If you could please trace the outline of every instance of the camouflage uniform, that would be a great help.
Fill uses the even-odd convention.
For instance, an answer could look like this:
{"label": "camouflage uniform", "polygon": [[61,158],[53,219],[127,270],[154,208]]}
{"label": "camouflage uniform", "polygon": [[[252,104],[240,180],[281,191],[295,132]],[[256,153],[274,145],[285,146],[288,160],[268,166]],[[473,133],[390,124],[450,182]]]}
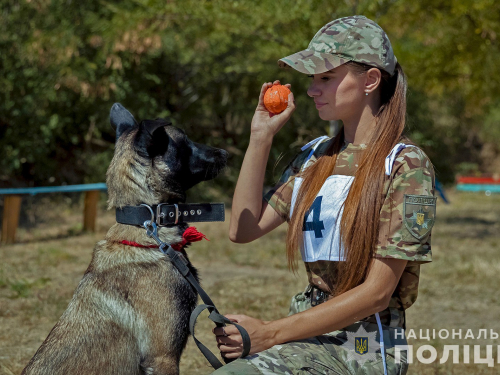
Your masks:
{"label": "camouflage uniform", "polygon": [[[394,327],[404,327],[405,321],[404,310],[411,306],[417,297],[420,264],[431,261],[430,231],[434,222],[434,206],[423,207],[427,228],[416,225],[413,216],[419,209],[408,203],[404,204],[404,196],[428,196],[434,200],[434,175],[432,165],[426,155],[419,148],[411,147],[402,150],[395,159],[391,175],[386,177],[384,188],[385,200],[381,210],[378,242],[374,257],[403,259],[409,260],[387,309],[379,313],[382,324]],[[295,176],[299,171],[310,150],[304,150],[289,165],[274,188],[263,197],[283,218],[289,221],[290,204]],[[331,295],[334,289],[336,272],[336,262],[324,261],[304,263],[311,284]],[[361,159],[361,153],[367,146],[346,143],[337,160],[334,174],[353,176]],[[323,142],[317,149],[307,164],[314,163],[327,149],[329,142]],[[362,320],[377,323],[373,315]]]}
{"label": "camouflage uniform", "polygon": [[[406,345],[406,339],[397,338],[395,333],[405,327],[405,310],[414,303],[417,297],[420,264],[431,261],[430,231],[434,223],[435,206],[422,206],[415,200],[405,201],[405,197],[426,196],[434,203],[434,174],[432,165],[427,156],[418,148],[411,147],[401,150],[395,159],[391,173],[386,179],[384,186],[385,200],[381,209],[379,238],[374,257],[405,259],[408,263],[392,296],[388,308],[379,313],[383,326],[388,374],[405,374],[407,370],[406,353],[402,350],[401,363],[396,363],[394,345]],[[382,360],[380,352],[376,352],[376,359],[362,363],[351,359],[348,347],[344,345],[347,340],[347,332],[356,332],[361,325],[367,332],[376,332],[376,339],[379,340],[375,315],[371,315],[343,329],[320,336],[275,346],[262,352],[235,361],[218,370],[216,374],[383,374]],[[294,178],[301,169],[311,150],[307,149],[299,154],[287,167],[277,184],[263,198],[284,218],[289,221],[290,205],[294,182]],[[336,268],[337,262],[325,261],[305,262],[310,285],[331,294],[335,288]],[[350,176],[354,175],[366,145],[355,145],[345,142],[333,173]],[[302,291],[292,298],[289,315],[311,308],[311,299]],[[309,160],[307,166],[313,163],[327,150],[330,140],[321,144]],[[423,219],[425,226],[417,224],[416,215],[422,208],[424,210]]]}
{"label": "camouflage uniform", "polygon": [[[434,174],[431,162],[419,148],[411,147],[399,152],[385,181],[383,192],[386,198],[381,209],[379,239],[373,257],[401,259],[408,261],[387,309],[379,313],[383,329],[388,374],[405,374],[407,370],[406,353],[402,351],[400,364],[395,361],[395,345],[406,345],[406,339],[395,335],[405,327],[405,310],[413,304],[417,298],[420,264],[431,261],[430,233],[435,217]],[[380,335],[374,314],[340,330],[303,340],[285,343],[233,362],[217,370],[216,374],[384,374],[384,369],[380,350],[376,351],[372,360],[362,361],[353,359],[353,349],[347,345],[352,337],[351,332],[355,332],[362,328],[379,342]],[[352,16],[331,21],[319,30],[311,41],[307,49],[278,60],[279,67],[290,67],[306,74],[321,74],[350,61],[358,62],[380,68],[393,76],[396,72],[397,59],[394,55],[389,39],[379,25],[363,16]],[[308,159],[306,166],[315,162],[328,148],[329,142],[322,142],[309,160],[310,149],[303,151],[289,164],[276,186],[263,197],[284,219],[289,220],[295,178]],[[337,274],[337,262],[320,260],[305,263],[309,284],[329,295],[334,291]],[[366,145],[353,145],[346,142],[338,157],[333,175],[354,176]],[[311,308],[311,298],[303,291],[293,297],[289,315]]]}
{"label": "camouflage uniform", "polygon": [[[310,374],[317,375],[377,375],[384,374],[383,362],[380,352],[376,353],[374,360],[368,360],[362,363],[352,358],[353,350],[344,345],[348,342],[347,332],[356,332],[361,325],[367,332],[374,333],[378,342],[379,336],[376,324],[364,322],[357,322],[341,330],[308,339],[286,343],[281,345],[276,345],[269,349],[229,363],[213,373],[215,375],[269,375],[273,374],[294,375]],[[388,375],[405,375],[408,368],[406,351],[400,351],[400,361],[396,364],[395,353],[395,345],[407,345],[406,339],[395,338],[397,329],[384,327],[384,337]]]}

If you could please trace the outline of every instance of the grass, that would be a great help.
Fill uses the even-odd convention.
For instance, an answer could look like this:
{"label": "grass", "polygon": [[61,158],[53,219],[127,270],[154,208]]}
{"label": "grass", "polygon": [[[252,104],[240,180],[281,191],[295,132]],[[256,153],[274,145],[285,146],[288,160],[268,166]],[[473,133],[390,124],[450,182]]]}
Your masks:
{"label": "grass", "polygon": [[[431,364],[413,363],[408,373],[430,375],[499,374],[500,365],[497,361],[497,341],[464,339],[465,333],[470,328],[476,337],[480,328],[500,332],[500,295],[497,290],[500,283],[500,196],[449,192],[452,204],[446,205],[439,201],[437,219],[433,232],[433,262],[422,266],[418,300],[407,312],[407,332],[413,328],[418,338],[420,331],[447,329],[463,330],[462,339],[410,339],[409,343],[414,346],[413,352],[422,345],[432,345],[438,350],[438,360]],[[99,212],[97,233],[81,233],[81,208],[73,205],[73,209],[60,208],[58,216],[49,212],[54,221],[47,220],[28,230],[20,229],[18,235],[20,243],[0,247],[0,374],[19,374],[65,309],[90,260],[94,244],[101,239],[114,220],[113,213],[105,211]],[[277,319],[287,314],[290,297],[305,287],[307,281],[303,269],[296,276],[287,271],[284,250],[285,226],[280,227],[263,238],[250,244],[240,245],[231,243],[227,238],[228,222],[222,223],[201,223],[195,226],[211,240],[193,244],[188,250],[192,262],[199,269],[203,285],[223,313],[243,313],[266,320]],[[181,373],[186,374],[207,374],[211,372],[209,365],[190,339],[181,361]],[[459,364],[439,363],[445,345],[458,345],[471,344],[471,364],[464,364],[461,350]],[[485,357],[485,345],[494,345],[495,367],[474,363],[473,345],[481,345]],[[197,336],[216,352],[211,333],[212,324],[201,316],[197,328]]]}

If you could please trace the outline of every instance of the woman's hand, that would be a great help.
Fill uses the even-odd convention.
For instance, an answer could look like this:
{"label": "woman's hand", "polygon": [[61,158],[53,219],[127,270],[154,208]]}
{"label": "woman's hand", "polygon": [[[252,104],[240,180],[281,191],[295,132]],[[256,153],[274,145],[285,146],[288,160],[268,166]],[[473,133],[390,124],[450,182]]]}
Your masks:
{"label": "woman's hand", "polygon": [[[264,105],[264,96],[267,89],[274,85],[279,85],[281,81],[277,80],[273,83],[269,82],[263,84],[259,98],[259,100],[251,125],[251,132],[253,136],[273,137],[283,126],[290,118],[295,109],[295,105],[293,93],[290,93],[288,97],[288,107],[282,112],[278,114],[273,114],[266,109]],[[285,84],[286,87],[291,88],[291,84]]]}
{"label": "woman's hand", "polygon": [[[228,319],[241,325],[249,333],[251,344],[251,349],[249,354],[253,354],[267,349],[273,346],[274,332],[270,329],[268,322],[257,319],[244,315],[225,315]],[[213,332],[216,336],[217,344],[222,356],[226,358],[237,358],[241,356],[243,349],[242,338],[237,329],[234,325],[228,325],[225,327],[214,327]]]}

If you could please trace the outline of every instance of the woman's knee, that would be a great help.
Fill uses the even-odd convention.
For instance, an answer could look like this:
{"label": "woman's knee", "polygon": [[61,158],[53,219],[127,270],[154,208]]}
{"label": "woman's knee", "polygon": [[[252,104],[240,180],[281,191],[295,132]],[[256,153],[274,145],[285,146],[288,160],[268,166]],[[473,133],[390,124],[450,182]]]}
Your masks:
{"label": "woman's knee", "polygon": [[212,373],[212,375],[239,375],[237,374],[246,375],[262,375],[258,368],[249,361],[245,359],[238,359],[234,361],[225,365]]}

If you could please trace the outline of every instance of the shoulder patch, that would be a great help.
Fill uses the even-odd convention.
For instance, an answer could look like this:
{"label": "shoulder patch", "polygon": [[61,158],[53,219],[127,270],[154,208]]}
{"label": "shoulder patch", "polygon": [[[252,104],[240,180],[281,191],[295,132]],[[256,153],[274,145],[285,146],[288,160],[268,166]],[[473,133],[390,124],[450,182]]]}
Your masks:
{"label": "shoulder patch", "polygon": [[403,216],[404,224],[411,234],[413,236],[419,240],[426,236],[430,231],[435,223],[436,211],[436,203],[437,197],[426,195],[412,195],[404,194]]}

